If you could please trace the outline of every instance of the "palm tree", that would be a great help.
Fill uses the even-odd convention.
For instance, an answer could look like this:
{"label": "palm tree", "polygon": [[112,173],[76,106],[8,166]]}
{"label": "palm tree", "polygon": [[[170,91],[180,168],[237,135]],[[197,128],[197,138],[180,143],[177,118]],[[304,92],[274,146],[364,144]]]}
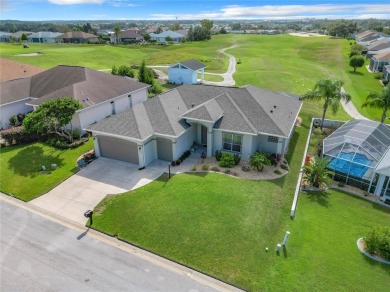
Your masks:
{"label": "palm tree", "polygon": [[265,165],[271,165],[271,162],[269,158],[263,153],[259,152],[254,152],[256,153],[251,154],[250,158],[249,163],[251,166],[256,167],[259,172],[262,171]]}
{"label": "palm tree", "polygon": [[328,107],[330,106],[333,114],[336,114],[339,108],[340,102],[342,100],[346,100],[346,102],[349,102],[351,98],[350,95],[343,90],[342,85],[345,83],[341,80],[337,79],[325,79],[317,82],[313,90],[310,90],[299,98],[301,100],[318,101],[322,99],[325,101],[323,107],[323,114],[321,124],[321,130],[322,130],[325,117]]}
{"label": "palm tree", "polygon": [[331,178],[330,175],[334,173],[326,168],[329,164],[329,161],[325,158],[318,158],[304,166],[303,171],[305,178],[309,184],[317,188],[323,187],[325,186],[329,186],[331,182]]}
{"label": "palm tree", "polygon": [[366,102],[362,104],[362,107],[366,107],[368,106],[372,108],[375,108],[383,110],[382,111],[381,123],[384,123],[385,119],[386,119],[387,111],[390,107],[390,89],[389,85],[382,89],[382,92],[370,92],[369,94],[366,98]]}
{"label": "palm tree", "polygon": [[120,27],[116,26],[115,28],[114,26],[114,32],[116,36],[116,43],[118,43],[118,35],[119,35],[121,31]]}

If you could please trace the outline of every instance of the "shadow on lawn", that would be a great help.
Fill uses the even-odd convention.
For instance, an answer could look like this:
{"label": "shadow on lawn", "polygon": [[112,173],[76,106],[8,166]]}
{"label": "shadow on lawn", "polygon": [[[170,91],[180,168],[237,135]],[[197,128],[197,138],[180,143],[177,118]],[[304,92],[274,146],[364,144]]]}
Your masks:
{"label": "shadow on lawn", "polygon": [[347,72],[349,72],[349,73],[353,75],[358,75],[360,76],[365,75],[363,73],[356,71],[355,72],[352,70]]}
{"label": "shadow on lawn", "polygon": [[44,153],[43,149],[38,146],[29,146],[19,151],[16,155],[9,159],[8,164],[8,168],[12,170],[15,174],[23,176],[36,177],[41,169],[43,164],[45,165],[48,173],[50,172],[50,164],[57,164],[57,167],[61,167],[64,163],[62,158],[58,158],[60,154],[54,154],[55,150],[48,153]]}
{"label": "shadow on lawn", "polygon": [[329,207],[328,193],[325,191],[321,191],[323,192],[306,192],[306,196],[308,197],[311,202],[316,202],[320,205],[325,207]]}

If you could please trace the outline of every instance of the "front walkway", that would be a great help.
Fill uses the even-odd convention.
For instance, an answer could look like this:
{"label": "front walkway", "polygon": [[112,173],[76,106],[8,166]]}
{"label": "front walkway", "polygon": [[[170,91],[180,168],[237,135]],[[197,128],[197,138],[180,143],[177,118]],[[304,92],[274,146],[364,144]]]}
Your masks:
{"label": "front walkway", "polygon": [[[159,160],[155,160],[143,170],[138,170],[138,165],[116,160],[100,157],[59,185],[47,193],[33,200],[28,203],[65,218],[72,221],[82,224],[86,224],[86,219],[83,215],[85,211],[91,210],[105,197],[110,194],[118,194],[141,187],[151,182],[161,176],[164,172],[168,172],[168,162]],[[175,167],[171,167],[171,173],[178,173],[190,170],[197,160],[199,156],[192,154],[179,166]]]}

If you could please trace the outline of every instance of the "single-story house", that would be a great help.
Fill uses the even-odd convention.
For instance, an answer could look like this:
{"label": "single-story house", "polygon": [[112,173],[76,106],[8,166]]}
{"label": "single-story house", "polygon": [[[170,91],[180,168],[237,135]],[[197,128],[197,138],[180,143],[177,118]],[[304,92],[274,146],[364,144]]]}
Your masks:
{"label": "single-story house", "polygon": [[201,79],[200,81],[204,80],[204,70],[206,67],[205,65],[193,59],[181,62],[171,65],[168,69],[168,78],[169,82],[176,84],[194,84],[198,83],[198,72],[201,72]]}
{"label": "single-story house", "polygon": [[144,40],[143,36],[139,34],[134,30],[125,30],[127,31],[123,31],[116,36],[115,33],[110,36],[110,39],[111,43],[139,43],[144,42]]}
{"label": "single-story house", "polygon": [[371,59],[369,67],[370,71],[375,72],[382,72],[385,66],[390,64],[390,52],[386,52],[384,53],[372,56]]}
{"label": "single-story house", "polygon": [[80,43],[93,42],[97,42],[99,37],[93,34],[87,33],[80,31],[71,31],[73,32],[68,32],[60,35],[56,37],[56,42],[73,43]]}
{"label": "single-story house", "polygon": [[35,66],[19,62],[4,58],[0,58],[0,82],[11,80],[28,77],[42,72],[46,70],[45,69]]}
{"label": "single-story house", "polygon": [[40,31],[42,32],[37,32],[32,34],[28,36],[28,40],[29,42],[38,43],[55,43],[56,41],[56,37],[62,35],[62,33],[56,32],[44,31]]}
{"label": "single-story house", "polygon": [[27,37],[32,34],[33,34],[33,32],[19,31],[18,32],[12,33],[11,36],[13,40],[14,41],[16,42],[21,41],[22,36],[24,33]]}
{"label": "single-story house", "polygon": [[330,135],[323,140],[323,156],[330,161],[329,168],[334,171],[334,179],[360,188],[383,198],[384,199],[390,199],[390,191],[389,187],[390,175],[390,128],[388,125],[373,121],[367,120],[353,120],[345,123]]}
{"label": "single-story house", "polygon": [[249,160],[250,155],[256,151],[285,154],[294,131],[295,122],[302,104],[298,99],[285,94],[273,92],[248,85],[241,88],[204,85],[183,85],[141,103],[114,116],[109,117],[86,128],[94,136],[95,150],[96,155],[125,161],[136,164],[141,168],[146,166],[156,159],[172,161],[177,159],[194,145],[202,145],[206,147],[206,153],[209,158],[218,150],[240,154],[243,160]]}
{"label": "single-story house", "polygon": [[13,33],[4,32],[0,32],[0,42],[9,42],[9,39],[12,34]]}
{"label": "single-story house", "polygon": [[357,44],[365,46],[365,47],[371,43],[384,37],[384,34],[377,33],[377,34],[370,35],[361,39],[360,41],[357,41]]}
{"label": "single-story house", "polygon": [[168,43],[167,38],[168,37],[172,38],[172,42],[177,44],[181,42],[182,39],[186,39],[186,36],[176,32],[169,30],[156,34],[154,33],[150,33],[150,35],[151,39],[156,41],[160,43]]}
{"label": "single-story house", "polygon": [[134,105],[146,101],[148,96],[147,89],[150,85],[142,83],[126,77],[117,76],[82,67],[74,66],[65,66],[61,65],[29,77],[3,82],[0,83],[0,108],[1,128],[7,128],[11,116],[20,113],[26,113],[33,110],[46,100],[66,97],[70,97],[78,101],[82,104],[83,108],[77,111],[72,121],[72,128],[84,129],[92,123],[96,122],[108,116],[121,112]]}
{"label": "single-story house", "polygon": [[355,34],[355,40],[358,41],[362,40],[362,39],[367,37],[370,36],[378,34],[378,32],[372,30],[369,30],[365,31]]}
{"label": "single-story house", "polygon": [[388,52],[390,51],[390,39],[388,38],[382,38],[370,44],[367,48],[366,59],[371,59],[372,56],[375,55],[383,53]]}
{"label": "single-story house", "polygon": [[386,80],[390,82],[390,65],[386,65],[383,70],[384,75],[383,78],[385,80]]}

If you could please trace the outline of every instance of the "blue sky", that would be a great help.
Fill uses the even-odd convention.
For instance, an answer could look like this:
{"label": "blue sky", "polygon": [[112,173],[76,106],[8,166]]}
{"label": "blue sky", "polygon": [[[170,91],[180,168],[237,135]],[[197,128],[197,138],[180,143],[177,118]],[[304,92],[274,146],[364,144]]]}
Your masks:
{"label": "blue sky", "polygon": [[321,1],[316,0],[310,1],[276,1],[214,0],[199,0],[195,1],[177,0],[171,1],[157,0],[39,0],[1,0],[1,19],[28,20],[91,20],[162,19],[201,19],[205,18],[214,19],[278,19],[311,17],[332,19],[337,18],[358,19],[373,18],[390,19],[390,6],[389,1],[378,0],[373,3],[359,0]]}

